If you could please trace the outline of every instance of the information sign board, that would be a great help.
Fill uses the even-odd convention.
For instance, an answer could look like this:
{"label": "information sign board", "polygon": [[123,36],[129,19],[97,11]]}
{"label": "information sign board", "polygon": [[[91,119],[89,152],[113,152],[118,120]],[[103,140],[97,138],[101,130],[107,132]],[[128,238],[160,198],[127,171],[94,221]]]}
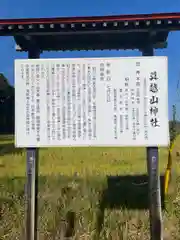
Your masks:
{"label": "information sign board", "polygon": [[43,59],[15,60],[15,143],[17,147],[45,147],[68,146],[165,146],[169,145],[168,106],[168,96],[167,57],[131,57],[121,58],[87,58],[65,59]]}

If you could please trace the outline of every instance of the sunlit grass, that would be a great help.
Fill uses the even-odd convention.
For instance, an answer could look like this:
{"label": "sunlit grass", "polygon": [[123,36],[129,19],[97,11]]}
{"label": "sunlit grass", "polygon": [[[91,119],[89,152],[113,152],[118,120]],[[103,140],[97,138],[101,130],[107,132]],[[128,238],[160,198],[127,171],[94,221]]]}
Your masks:
{"label": "sunlit grass", "polygon": [[[39,160],[39,175],[52,175],[62,174],[68,176],[79,175],[77,176],[91,175],[89,176],[98,175],[108,175],[131,174],[146,173],[146,153],[145,149],[141,148],[52,148],[48,149],[40,149]],[[0,177],[7,176],[25,176],[26,166],[26,153],[24,149],[20,152],[17,153],[15,152],[12,153],[10,148],[9,153],[2,156],[0,158],[1,165],[3,165],[3,171],[0,172]],[[162,173],[165,169],[167,161],[167,149],[160,149],[160,170]],[[8,143],[1,141],[0,146]]]}
{"label": "sunlit grass", "polygon": [[[111,209],[107,206],[102,210],[103,193],[107,187],[107,176],[139,175],[146,174],[146,151],[142,148],[52,148],[48,149],[40,149],[39,164],[39,239],[54,239],[61,234],[63,222],[66,218],[69,212],[75,212],[75,234],[73,239],[101,239],[114,240],[149,239],[149,223],[147,210],[129,209],[125,209],[121,206]],[[21,239],[25,239],[24,234],[25,220],[24,222],[25,211],[24,198],[26,166],[26,153],[24,149],[20,150],[13,148],[13,141],[12,137],[0,138],[0,219],[1,223],[0,228],[0,239],[6,239],[10,240]],[[163,224],[165,239],[178,239],[179,234],[180,212],[180,181],[178,177],[180,170],[179,161],[174,152],[173,173],[172,180],[167,201],[167,210],[163,214]],[[162,175],[165,171],[167,160],[167,149],[159,149],[160,163],[160,171]],[[133,192],[139,192],[141,187],[127,184],[127,190],[130,197]],[[110,195],[112,202],[118,192],[118,189]],[[139,202],[141,199],[136,196],[129,201]],[[100,226],[101,218],[103,219],[102,228]],[[120,193],[120,199],[126,194]],[[177,142],[175,148],[180,147]],[[100,235],[98,235],[98,229],[100,229]],[[140,197],[148,197],[143,195]],[[104,216],[102,216],[104,210]]]}

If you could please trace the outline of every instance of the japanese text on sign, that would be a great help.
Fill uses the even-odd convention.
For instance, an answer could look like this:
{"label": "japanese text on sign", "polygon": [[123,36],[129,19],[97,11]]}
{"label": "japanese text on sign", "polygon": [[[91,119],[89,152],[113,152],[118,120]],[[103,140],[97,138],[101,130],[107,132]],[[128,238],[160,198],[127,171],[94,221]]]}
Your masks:
{"label": "japanese text on sign", "polygon": [[16,130],[16,146],[20,147],[63,146],[154,146],[159,145],[166,146],[169,142],[168,120],[167,71],[167,57],[135,57],[133,58],[112,58],[78,59],[70,59],[16,60],[15,65]]}

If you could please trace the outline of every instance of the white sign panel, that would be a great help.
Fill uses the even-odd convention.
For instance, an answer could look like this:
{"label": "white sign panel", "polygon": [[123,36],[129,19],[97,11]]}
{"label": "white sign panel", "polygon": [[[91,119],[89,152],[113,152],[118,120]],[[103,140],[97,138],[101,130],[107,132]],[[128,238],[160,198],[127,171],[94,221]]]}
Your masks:
{"label": "white sign panel", "polygon": [[167,146],[169,142],[168,117],[168,104],[167,57],[130,57],[126,58],[85,58],[75,59],[47,59],[15,60],[15,103],[16,147],[78,146]]}

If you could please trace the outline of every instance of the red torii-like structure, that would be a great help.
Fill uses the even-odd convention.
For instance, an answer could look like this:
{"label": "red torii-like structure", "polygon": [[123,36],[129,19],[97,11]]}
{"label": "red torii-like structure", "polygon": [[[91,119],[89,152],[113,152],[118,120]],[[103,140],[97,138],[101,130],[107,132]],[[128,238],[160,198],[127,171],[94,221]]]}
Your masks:
{"label": "red torii-like structure", "polygon": [[130,15],[95,17],[49,18],[31,19],[6,19],[0,20],[0,36],[14,36],[17,44],[19,46],[18,50],[24,51],[28,51],[32,46],[37,47],[42,51],[61,50],[86,50],[109,49],[141,49],[145,43],[150,41],[152,46],[155,48],[161,48],[165,46],[169,31],[173,31],[180,30],[180,13],[165,13],[161,14],[150,14]]}
{"label": "red torii-like structure", "polygon": [[[154,14],[145,14],[131,15],[109,16],[83,17],[44,18],[26,19],[6,19],[0,20],[0,36],[13,36],[16,42],[16,51],[25,51],[29,53],[29,58],[39,58],[41,52],[46,51],[86,50],[123,49],[138,49],[142,52],[144,56],[152,56],[154,48],[165,48],[167,44],[168,35],[170,31],[175,31],[180,30],[180,13],[158,13]],[[156,240],[162,239],[161,228],[161,210],[158,168],[158,147],[147,147],[147,165],[149,177],[150,203],[150,207],[151,239]],[[27,195],[28,199],[27,224],[27,232],[26,236],[28,240],[36,240],[37,220],[36,214],[37,206],[37,187],[38,149],[31,148],[27,150],[27,170],[28,184]]]}

